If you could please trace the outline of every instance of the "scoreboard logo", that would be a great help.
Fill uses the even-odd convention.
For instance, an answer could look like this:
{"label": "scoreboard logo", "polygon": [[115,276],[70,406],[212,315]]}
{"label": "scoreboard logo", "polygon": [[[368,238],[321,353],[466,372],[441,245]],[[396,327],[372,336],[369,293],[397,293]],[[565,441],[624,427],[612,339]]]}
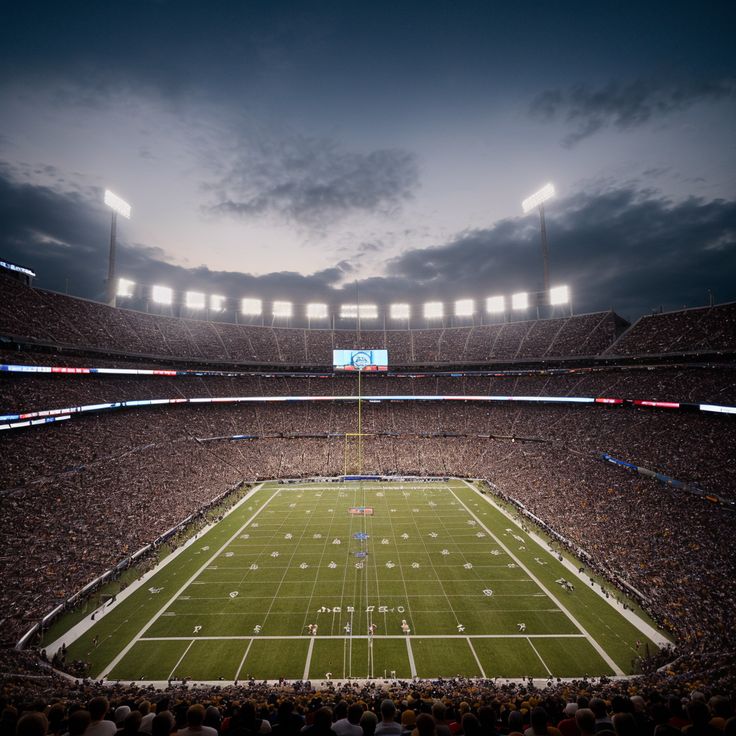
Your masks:
{"label": "scoreboard logo", "polygon": [[355,350],[333,350],[333,366],[335,370],[354,371],[388,371],[388,351],[381,349],[357,349]]}

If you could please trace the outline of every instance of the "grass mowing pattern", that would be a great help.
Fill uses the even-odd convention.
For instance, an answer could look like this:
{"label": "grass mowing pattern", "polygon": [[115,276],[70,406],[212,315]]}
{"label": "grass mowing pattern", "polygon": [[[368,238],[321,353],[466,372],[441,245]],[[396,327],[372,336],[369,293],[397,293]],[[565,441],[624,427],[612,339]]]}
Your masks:
{"label": "grass mowing pattern", "polygon": [[[350,677],[433,677],[457,675],[499,677],[607,675],[631,672],[637,640],[656,646],[595,593],[580,582],[572,594],[562,590],[554,580],[571,574],[485,498],[461,482],[391,483],[353,482],[291,486],[268,483],[69,646],[69,657],[91,660],[93,674],[106,673],[108,679],[159,681],[183,677],[200,681],[247,679]],[[373,515],[350,514],[349,509],[362,506],[373,508]],[[309,624],[318,624],[317,637],[309,636]],[[412,634],[408,638],[401,629],[405,620]],[[367,636],[370,624],[376,625],[375,636]]]}

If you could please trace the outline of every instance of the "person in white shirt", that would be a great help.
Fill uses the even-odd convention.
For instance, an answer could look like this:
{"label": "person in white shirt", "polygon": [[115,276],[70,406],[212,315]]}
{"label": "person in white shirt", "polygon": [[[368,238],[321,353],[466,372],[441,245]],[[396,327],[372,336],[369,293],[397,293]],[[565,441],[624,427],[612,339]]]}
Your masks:
{"label": "person in white shirt", "polygon": [[92,719],[84,732],[84,736],[115,736],[118,729],[116,724],[111,720],[104,720],[109,710],[109,702],[105,696],[98,696],[89,701],[88,706],[88,710]]}

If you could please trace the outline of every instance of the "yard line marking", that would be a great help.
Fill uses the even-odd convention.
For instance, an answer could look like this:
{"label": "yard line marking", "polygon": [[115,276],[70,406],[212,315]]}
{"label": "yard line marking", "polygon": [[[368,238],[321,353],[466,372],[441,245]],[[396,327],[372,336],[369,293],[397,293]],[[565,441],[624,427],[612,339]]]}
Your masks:
{"label": "yard line marking", "polygon": [[[520,559],[513,554],[504,542],[483,523],[467,506],[457,495],[454,490],[450,490],[452,494],[457,500],[476,520],[496,542],[514,561],[540,588],[572,622],[585,637],[602,658],[612,669],[617,676],[623,676],[625,673],[607,653],[603,648],[577,620],[568,609],[564,607],[561,603]],[[467,487],[471,489],[476,496],[481,497],[477,490],[468,482],[464,481]]]}
{"label": "yard line marking", "polygon": [[469,637],[467,637],[467,642],[478,666],[480,671],[481,677],[486,680],[486,674],[478,656]]}
{"label": "yard line marking", "polygon": [[308,649],[304,670],[302,680],[306,682],[309,678],[309,672],[311,661],[313,649],[314,645],[315,637],[311,637]]}
{"label": "yard line marking", "polygon": [[[214,553],[174,594],[150,620],[146,622],[138,633],[105,668],[95,679],[104,679],[107,675],[123,658],[150,627],[183,592],[211,563],[260,513],[281,490],[277,489],[259,509]],[[262,488],[262,484],[253,488],[253,494]],[[243,500],[249,497],[246,495]]]}
{"label": "yard line marking", "polygon": [[[325,639],[338,640],[351,638],[346,635],[320,635],[316,636],[304,635],[260,635],[256,637],[250,635],[199,636],[196,640],[248,640],[256,638],[267,640],[302,640]],[[471,638],[478,639],[548,639],[570,638],[582,639],[586,638],[583,633],[570,634],[473,634]],[[352,638],[360,639],[467,639],[467,634],[439,634],[407,635],[400,634],[386,635],[375,635],[371,636],[367,635],[356,635]],[[191,636],[173,637],[141,637],[139,641],[145,642],[156,641],[189,641]]]}
{"label": "yard line marking", "polygon": [[532,648],[544,667],[550,677],[552,673],[541,656],[537,649],[528,637],[529,644]]}
{"label": "yard line marking", "polygon": [[412,678],[417,677],[417,672],[412,649],[411,644],[410,637],[406,635],[406,643],[407,651],[410,667],[410,673]]}
{"label": "yard line marking", "polygon": [[240,673],[247,657],[254,640],[255,639],[251,638],[246,648],[243,656],[240,663],[235,675],[235,681],[239,680]]}
{"label": "yard line marking", "polygon": [[196,639],[192,639],[189,644],[186,648],[184,652],[174,666],[174,667],[166,680],[171,680],[176,672],[179,666],[194,643]]}

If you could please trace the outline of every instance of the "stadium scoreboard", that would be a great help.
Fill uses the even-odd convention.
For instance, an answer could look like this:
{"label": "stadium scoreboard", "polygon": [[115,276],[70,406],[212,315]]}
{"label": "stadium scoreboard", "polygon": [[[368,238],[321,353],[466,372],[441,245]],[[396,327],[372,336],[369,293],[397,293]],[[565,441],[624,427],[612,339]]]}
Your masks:
{"label": "stadium scoreboard", "polygon": [[372,372],[388,370],[388,351],[384,349],[366,349],[346,350],[333,350],[333,366],[336,371],[370,371]]}

